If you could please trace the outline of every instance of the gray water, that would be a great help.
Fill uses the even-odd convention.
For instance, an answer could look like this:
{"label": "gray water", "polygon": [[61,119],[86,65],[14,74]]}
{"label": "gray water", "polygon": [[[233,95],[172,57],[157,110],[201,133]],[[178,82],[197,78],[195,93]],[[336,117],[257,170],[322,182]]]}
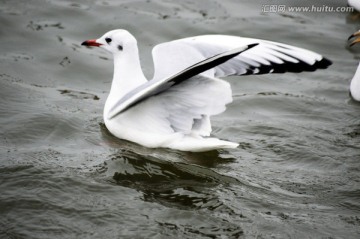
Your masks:
{"label": "gray water", "polygon": [[[347,46],[347,37],[360,27],[360,17],[349,13],[261,12],[265,4],[283,3],[309,6],[309,1],[277,1],[201,0],[197,1],[121,0],[58,1],[54,0],[0,0],[0,122],[1,126],[0,179],[0,238],[360,238],[360,104],[349,98],[348,87],[360,58],[360,45],[351,49]],[[330,69],[307,73],[233,77],[227,79],[233,87],[234,101],[223,114],[213,118],[214,136],[240,143],[240,148],[202,153],[187,153],[164,149],[148,149],[135,144],[114,138],[103,125],[102,110],[112,79],[112,60],[110,55],[100,49],[90,49],[80,46],[81,41],[101,36],[106,31],[122,27],[133,33],[138,40],[143,68],[147,76],[152,76],[151,48],[158,43],[190,36],[212,33],[235,35],[273,40],[309,49],[324,55],[334,62]],[[316,1],[316,3],[346,6],[346,1]]]}

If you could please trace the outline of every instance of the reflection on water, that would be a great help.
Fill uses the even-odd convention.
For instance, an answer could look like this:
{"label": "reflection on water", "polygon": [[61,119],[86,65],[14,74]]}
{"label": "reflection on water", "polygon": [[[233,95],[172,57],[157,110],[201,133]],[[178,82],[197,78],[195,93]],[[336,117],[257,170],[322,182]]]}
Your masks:
{"label": "reflection on water", "polygon": [[224,185],[236,183],[240,183],[237,179],[219,174],[210,168],[217,166],[216,162],[227,163],[219,155],[217,151],[202,153],[170,152],[164,148],[162,155],[160,149],[147,149],[127,141],[116,139],[107,131],[104,125],[101,125],[104,139],[114,138],[110,141],[112,147],[117,148],[117,152],[110,156],[111,159],[104,162],[104,166],[97,171],[105,174],[110,177],[119,185],[134,188],[143,192],[145,200],[156,201],[167,203],[178,204],[183,207],[199,207],[209,201],[209,199],[199,197],[199,193],[209,195],[206,191],[212,188],[215,188],[221,184]]}
{"label": "reflection on water", "polygon": [[122,152],[120,156],[115,156],[110,160],[105,162],[107,170],[105,174],[111,174],[116,183],[123,186],[134,188],[143,192],[145,200],[152,200],[184,207],[198,207],[210,199],[201,198],[202,194],[207,194],[206,190],[214,188],[220,184],[226,183],[225,178],[229,181],[237,181],[229,177],[222,176],[209,169],[193,165],[182,163],[175,163],[148,157],[144,157],[133,153],[126,152]]}
{"label": "reflection on water", "polygon": [[[242,185],[237,179],[219,174],[210,168],[186,162],[175,162],[160,156],[155,157],[151,155],[142,155],[126,149],[127,150],[120,150],[111,156],[98,171],[101,174],[105,174],[110,183],[114,183],[119,186],[128,187],[136,190],[142,194],[141,199],[146,202],[159,204],[167,208],[191,212],[194,210],[208,214],[223,214],[230,218],[224,218],[220,221],[217,220],[204,223],[205,218],[201,215],[200,219],[190,215],[194,223],[183,223],[157,220],[158,225],[165,230],[169,230],[182,231],[186,235],[187,233],[211,237],[218,237],[225,234],[231,237],[237,238],[243,234],[243,230],[240,224],[234,222],[231,218],[240,216],[225,204],[217,193],[219,187],[226,187],[232,184]],[[241,215],[241,221],[248,221],[248,219]],[[199,157],[204,159],[204,155],[198,154]],[[180,156],[187,158],[187,154]],[[191,155],[192,159],[197,156]],[[202,225],[197,225],[200,221]]]}

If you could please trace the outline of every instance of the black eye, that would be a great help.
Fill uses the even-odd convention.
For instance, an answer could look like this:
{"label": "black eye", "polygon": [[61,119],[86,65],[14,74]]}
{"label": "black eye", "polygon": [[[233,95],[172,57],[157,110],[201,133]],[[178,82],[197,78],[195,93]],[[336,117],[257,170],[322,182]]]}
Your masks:
{"label": "black eye", "polygon": [[118,50],[122,51],[123,50],[123,46],[119,45],[118,46]]}
{"label": "black eye", "polygon": [[113,40],[111,38],[105,38],[105,40],[108,44]]}

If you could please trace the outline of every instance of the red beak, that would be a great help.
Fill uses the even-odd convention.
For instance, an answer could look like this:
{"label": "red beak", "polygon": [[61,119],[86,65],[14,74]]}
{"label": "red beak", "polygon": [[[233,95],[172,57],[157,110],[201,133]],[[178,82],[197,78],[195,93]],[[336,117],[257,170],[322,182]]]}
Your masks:
{"label": "red beak", "polygon": [[87,40],[82,43],[81,45],[88,46],[94,46],[98,47],[103,44],[99,43],[98,42],[97,44],[96,39],[90,39],[92,40]]}

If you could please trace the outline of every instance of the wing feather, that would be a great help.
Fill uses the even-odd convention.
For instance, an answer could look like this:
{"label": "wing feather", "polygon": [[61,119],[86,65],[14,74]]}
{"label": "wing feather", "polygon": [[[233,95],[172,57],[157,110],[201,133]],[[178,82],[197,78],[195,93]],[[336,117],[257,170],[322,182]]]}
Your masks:
{"label": "wing feather", "polygon": [[291,72],[312,71],[327,68],[331,63],[329,60],[314,52],[304,49],[270,41],[232,36],[220,35],[206,35],[181,39],[161,44],[154,47],[153,52],[154,65],[155,69],[154,79],[167,77],[177,72],[180,68],[184,69],[195,62],[202,60],[216,54],[238,47],[250,44],[259,43],[258,47],[249,50],[235,57],[223,64],[216,66],[212,72],[208,72],[208,76],[213,77],[223,77],[231,75],[242,75],[257,74],[278,73]]}
{"label": "wing feather", "polygon": [[140,102],[152,96],[159,94],[164,91],[189,79],[192,77],[204,72],[235,57],[241,53],[258,45],[259,44],[250,44],[224,52],[212,56],[195,64],[183,69],[179,72],[177,72],[169,77],[155,79],[151,80],[129,92],[117,102],[113,106],[110,111],[108,116],[110,120],[126,110],[134,106]]}
{"label": "wing feather", "polygon": [[[211,126],[209,122],[209,116],[216,115],[222,113],[226,108],[226,104],[232,102],[232,94],[230,84],[222,80],[214,78],[210,78],[202,75],[197,75],[189,80],[172,87],[165,91],[142,102],[124,113],[126,114],[133,111],[146,113],[146,120],[147,124],[153,124],[157,131],[162,132],[166,132],[170,128],[175,132],[179,132],[186,134],[196,133],[208,136],[211,131]],[[148,118],[152,119],[152,122],[148,122]],[[163,126],[163,130],[158,128]]]}
{"label": "wing feather", "polygon": [[[221,94],[216,94],[217,97],[213,97],[205,92],[221,92],[219,91],[211,91],[211,87],[216,85],[214,77],[223,77],[231,75],[241,75],[275,73],[311,71],[327,68],[331,63],[328,59],[314,52],[280,43],[263,40],[220,35],[207,35],[195,37],[186,38],[165,43],[155,46],[152,53],[153,55],[155,71],[153,79],[130,92],[113,105],[108,117],[112,118],[140,103],[148,103],[158,99],[169,112],[166,116],[172,129],[176,131],[186,132],[199,126],[202,121],[205,126],[209,116],[224,111],[226,103],[221,101]],[[204,88],[195,87],[198,83]],[[209,97],[202,98],[202,94]],[[154,116],[155,122],[158,117]],[[204,82],[209,83],[208,87]]]}

